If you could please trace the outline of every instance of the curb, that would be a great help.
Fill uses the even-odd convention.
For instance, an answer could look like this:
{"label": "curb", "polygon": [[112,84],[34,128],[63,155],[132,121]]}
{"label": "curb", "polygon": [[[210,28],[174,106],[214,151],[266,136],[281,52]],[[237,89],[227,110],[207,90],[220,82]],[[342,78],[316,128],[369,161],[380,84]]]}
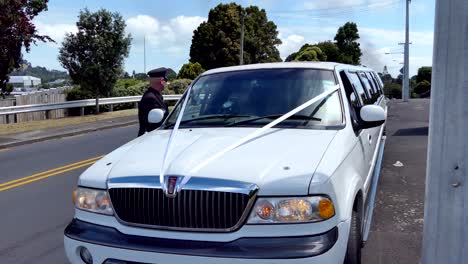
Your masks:
{"label": "curb", "polygon": [[3,149],[34,143],[55,139],[72,136],[89,133],[97,131],[115,128],[128,126],[136,124],[138,124],[138,120],[134,120],[136,121],[131,121],[123,123],[109,125],[96,128],[91,128],[72,131],[60,134],[57,134],[49,136],[40,137],[17,141],[12,142],[3,144],[0,144],[0,150]]}

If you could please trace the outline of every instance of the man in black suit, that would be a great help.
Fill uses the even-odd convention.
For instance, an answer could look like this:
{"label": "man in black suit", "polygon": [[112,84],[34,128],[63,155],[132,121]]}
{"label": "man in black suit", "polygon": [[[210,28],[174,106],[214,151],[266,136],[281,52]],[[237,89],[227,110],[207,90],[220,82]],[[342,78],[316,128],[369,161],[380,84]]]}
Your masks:
{"label": "man in black suit", "polygon": [[167,81],[167,68],[159,68],[150,71],[147,73],[149,77],[150,81],[150,85],[147,90],[144,94],[138,106],[138,114],[140,126],[138,136],[140,136],[155,129],[159,127],[162,123],[152,124],[148,122],[148,115],[151,110],[158,108],[164,111],[164,120],[167,116],[169,112],[167,106],[164,102],[162,94],[161,94],[164,89],[165,85]]}

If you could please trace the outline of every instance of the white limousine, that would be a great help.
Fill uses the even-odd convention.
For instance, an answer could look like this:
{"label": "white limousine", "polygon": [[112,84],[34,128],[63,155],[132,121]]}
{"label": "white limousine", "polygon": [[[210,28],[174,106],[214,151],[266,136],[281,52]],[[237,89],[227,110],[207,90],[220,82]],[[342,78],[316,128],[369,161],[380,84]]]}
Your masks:
{"label": "white limousine", "polygon": [[[382,82],[376,72],[368,68],[334,63],[294,62],[261,64],[222,68],[206,71],[195,80],[160,127],[118,148],[87,169],[80,177],[74,194],[75,216],[63,234],[67,257],[73,263],[122,264],[129,263],[184,264],[277,263],[312,264],[361,263],[361,249],[368,237],[385,141],[384,133],[387,109]],[[150,122],[159,123],[163,116],[162,110],[152,109],[148,118]]]}

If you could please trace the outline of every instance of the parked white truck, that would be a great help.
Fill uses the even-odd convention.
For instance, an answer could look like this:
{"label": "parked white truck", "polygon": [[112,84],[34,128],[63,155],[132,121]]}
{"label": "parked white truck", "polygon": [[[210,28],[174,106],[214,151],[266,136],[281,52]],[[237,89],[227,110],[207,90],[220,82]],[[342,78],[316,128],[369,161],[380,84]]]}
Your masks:
{"label": "parked white truck", "polygon": [[[76,209],[74,218],[65,231],[64,240],[67,257],[73,263],[104,263],[108,264],[141,263],[205,263],[278,263],[311,264],[360,263],[361,249],[368,236],[385,140],[384,131],[387,107],[383,92],[383,85],[378,75],[370,68],[331,63],[295,62],[249,65],[216,69],[205,72],[194,81],[160,128],[136,139],[110,153],[85,171],[80,177],[73,198]],[[160,109],[150,111],[149,120],[156,123],[161,121],[163,114]]]}

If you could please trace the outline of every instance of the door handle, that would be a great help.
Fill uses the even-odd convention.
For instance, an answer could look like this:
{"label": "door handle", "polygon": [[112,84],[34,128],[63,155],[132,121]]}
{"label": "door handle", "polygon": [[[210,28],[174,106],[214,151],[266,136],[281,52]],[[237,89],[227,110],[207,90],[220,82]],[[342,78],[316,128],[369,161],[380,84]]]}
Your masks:
{"label": "door handle", "polygon": [[370,144],[372,143],[372,137],[369,133],[368,135],[368,139]]}

